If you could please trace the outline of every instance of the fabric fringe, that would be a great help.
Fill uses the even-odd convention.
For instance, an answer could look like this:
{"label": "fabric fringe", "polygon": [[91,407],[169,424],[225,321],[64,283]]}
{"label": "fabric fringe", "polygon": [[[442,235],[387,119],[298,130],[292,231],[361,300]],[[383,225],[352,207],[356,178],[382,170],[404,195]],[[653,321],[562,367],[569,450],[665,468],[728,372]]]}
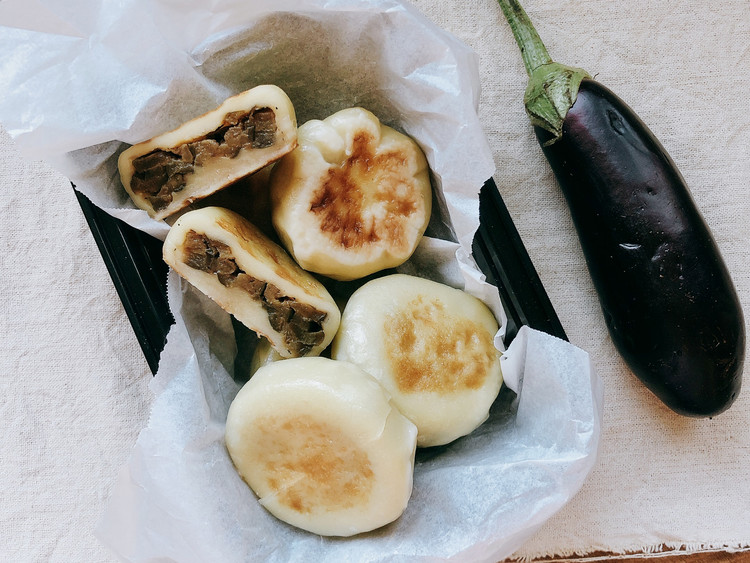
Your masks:
{"label": "fabric fringe", "polygon": [[630,558],[634,560],[646,558],[657,558],[678,555],[694,555],[698,553],[717,552],[727,552],[731,553],[750,552],[750,541],[724,543],[698,542],[677,543],[673,541],[655,545],[645,546],[640,551],[624,550],[615,550],[607,552],[597,551],[582,554],[572,550],[564,550],[553,555],[545,554],[526,555],[519,557],[512,556],[504,561],[508,563],[584,563],[600,561],[616,558]]}

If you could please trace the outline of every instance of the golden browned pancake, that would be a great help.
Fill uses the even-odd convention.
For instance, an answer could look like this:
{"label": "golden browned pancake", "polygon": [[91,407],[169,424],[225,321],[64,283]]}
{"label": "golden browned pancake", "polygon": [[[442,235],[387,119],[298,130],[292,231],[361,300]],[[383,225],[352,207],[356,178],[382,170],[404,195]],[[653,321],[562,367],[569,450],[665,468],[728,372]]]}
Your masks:
{"label": "golden browned pancake", "polygon": [[341,280],[353,280],[387,268],[398,266],[412,255],[425,230],[431,214],[432,195],[427,162],[421,150],[412,139],[384,125],[370,112],[361,108],[350,108],[336,113],[322,121],[312,120],[301,126],[298,133],[299,147],[283,158],[274,167],[271,183],[272,221],[284,245],[304,269]]}
{"label": "golden browned pancake", "polygon": [[352,295],[343,312],[340,329],[333,343],[332,358],[353,362],[378,379],[391,395],[399,410],[418,427],[418,446],[431,446],[445,444],[474,430],[485,420],[502,384],[500,353],[493,344],[498,324],[488,307],[478,299],[464,292],[439,283],[407,275],[395,274],[367,282]]}

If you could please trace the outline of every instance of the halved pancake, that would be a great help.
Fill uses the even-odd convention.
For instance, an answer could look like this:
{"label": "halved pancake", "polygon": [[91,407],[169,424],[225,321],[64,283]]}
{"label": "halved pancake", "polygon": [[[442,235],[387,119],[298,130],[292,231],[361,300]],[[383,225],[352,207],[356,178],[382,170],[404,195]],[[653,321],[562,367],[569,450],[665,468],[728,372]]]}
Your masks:
{"label": "halved pancake", "polygon": [[157,220],[167,217],[190,204],[258,170],[293,150],[297,144],[297,128],[295,112],[291,101],[281,89],[272,85],[262,85],[229,98],[217,108],[170,131],[128,148],[119,157],[118,166],[122,184],[135,204]]}
{"label": "halved pancake", "polygon": [[163,250],[164,260],[183,277],[249,328],[268,339],[275,350],[284,358],[319,354],[331,341],[339,326],[340,312],[335,302],[323,285],[297,265],[282,249],[244,218],[229,210],[217,207],[208,207],[186,213],[178,219],[165,239]]}

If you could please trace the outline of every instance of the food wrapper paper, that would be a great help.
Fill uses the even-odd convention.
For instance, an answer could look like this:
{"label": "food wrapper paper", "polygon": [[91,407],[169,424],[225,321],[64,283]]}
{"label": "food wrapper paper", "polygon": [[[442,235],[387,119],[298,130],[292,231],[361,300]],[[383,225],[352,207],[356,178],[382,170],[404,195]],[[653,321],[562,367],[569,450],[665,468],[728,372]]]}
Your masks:
{"label": "food wrapper paper", "polygon": [[[352,106],[363,106],[419,142],[429,161],[437,203],[426,239],[400,271],[427,277],[467,290],[489,304],[501,323],[506,319],[496,289],[487,283],[471,258],[471,243],[478,224],[478,191],[495,169],[477,114],[479,89],[476,55],[457,39],[435,26],[408,4],[392,0],[277,0],[190,2],[124,0],[115,4],[83,0],[66,5],[38,0],[3,1],[0,73],[5,82],[0,100],[0,120],[26,156],[53,164],[100,208],[161,239],[170,227],[133,207],[119,181],[116,163],[119,152],[219,105],[228,96],[265,82],[281,86],[292,99],[300,123]],[[555,337],[523,327],[502,358],[505,385],[486,422],[472,434],[449,445],[417,451],[412,499],[402,517],[384,528],[352,538],[323,538],[289,527],[266,512],[234,470],[222,440],[227,408],[242,383],[242,345],[231,317],[171,272],[167,291],[175,319],[153,383],[154,399],[151,415],[114,487],[110,504],[95,533],[125,561],[376,561],[455,560],[494,561],[510,554],[575,494],[594,465],[601,427],[602,388],[585,352]],[[502,328],[495,342],[503,350]]]}

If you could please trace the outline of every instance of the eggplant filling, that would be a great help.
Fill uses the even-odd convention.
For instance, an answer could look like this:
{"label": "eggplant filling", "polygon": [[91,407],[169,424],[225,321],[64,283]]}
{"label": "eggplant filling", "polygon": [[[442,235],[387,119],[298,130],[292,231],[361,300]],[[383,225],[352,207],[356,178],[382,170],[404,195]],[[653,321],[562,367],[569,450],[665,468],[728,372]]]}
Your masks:
{"label": "eggplant filling", "polygon": [[161,210],[172,202],[173,194],[183,189],[187,182],[185,176],[194,172],[196,167],[204,166],[208,161],[216,157],[235,158],[243,148],[267,148],[274,144],[276,137],[276,124],[274,111],[269,108],[258,108],[251,111],[239,111],[226,114],[222,125],[212,133],[182,144],[169,150],[158,149],[134,159],[132,163],[134,171],[131,181],[131,189],[146,198],[155,210]]}
{"label": "eggplant filling", "polygon": [[283,341],[294,356],[303,356],[323,341],[325,337],[322,324],[328,314],[284,294],[280,289],[271,283],[256,279],[239,268],[229,246],[190,229],[187,234],[184,245],[185,263],[192,268],[216,275],[219,282],[226,287],[237,288],[246,291],[253,300],[260,302],[268,316],[269,321],[273,329],[282,335]]}

